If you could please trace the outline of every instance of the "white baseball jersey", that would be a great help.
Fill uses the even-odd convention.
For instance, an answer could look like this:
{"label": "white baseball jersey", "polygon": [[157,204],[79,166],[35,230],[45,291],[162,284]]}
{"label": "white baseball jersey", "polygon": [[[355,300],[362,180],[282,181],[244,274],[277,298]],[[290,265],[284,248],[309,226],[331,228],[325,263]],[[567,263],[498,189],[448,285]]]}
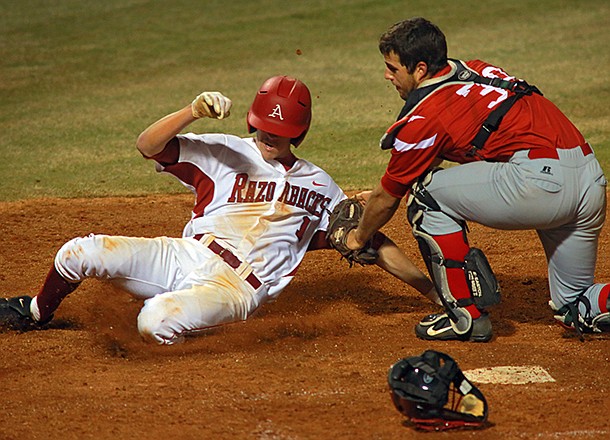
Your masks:
{"label": "white baseball jersey", "polygon": [[252,267],[254,272],[267,287],[269,296],[275,297],[292,279],[315,233],[327,229],[330,210],[346,196],[328,174],[320,168],[305,160],[298,158],[288,170],[277,161],[266,162],[253,139],[224,134],[206,134],[198,135],[190,133],[178,137],[180,144],[179,160],[176,164],[165,166],[158,165],[158,170],[171,173],[196,194],[196,200],[191,219],[184,228],[183,237],[191,237],[203,234],[211,234],[229,243]]}
{"label": "white baseball jersey", "polygon": [[142,336],[161,344],[171,344],[181,340],[181,335],[219,325],[247,319],[260,305],[277,296],[293,277],[308,248],[327,245],[324,232],[328,226],[329,212],[345,196],[328,174],[308,161],[292,157],[291,166],[286,168],[279,161],[265,161],[253,139],[221,134],[186,134],[168,144],[162,153],[155,156],[158,170],[171,173],[195,193],[196,198],[191,220],[185,226],[182,238],[159,237],[151,238],[93,235],[72,239],[60,249],[55,258],[55,267],[64,279],[76,284],[89,276],[108,280],[146,301],[138,317],[138,328]]}

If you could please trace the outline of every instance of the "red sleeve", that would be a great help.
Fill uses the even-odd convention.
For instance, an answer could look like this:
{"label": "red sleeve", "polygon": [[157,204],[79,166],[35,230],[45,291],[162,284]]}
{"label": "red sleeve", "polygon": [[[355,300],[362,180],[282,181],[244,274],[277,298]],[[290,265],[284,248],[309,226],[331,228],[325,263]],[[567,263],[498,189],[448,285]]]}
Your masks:
{"label": "red sleeve", "polygon": [[330,246],[326,237],[326,231],[318,231],[314,233],[314,234],[309,244],[307,251],[310,251],[322,249],[329,249]]}
{"label": "red sleeve", "polygon": [[397,198],[401,198],[405,196],[413,183],[428,169],[432,166],[441,150],[441,141],[444,131],[433,116],[411,115],[409,120],[400,131],[394,141],[393,148],[391,152],[392,156],[386,169],[385,175],[381,178],[381,185],[387,193]]}
{"label": "red sleeve", "polygon": [[393,180],[388,176],[387,172],[383,177],[382,175],[381,183],[382,187],[388,194],[396,198],[400,199],[406,196],[410,188],[410,186],[402,184]]}
{"label": "red sleeve", "polygon": [[175,136],[167,143],[162,151],[153,156],[149,157],[144,156],[148,159],[152,159],[164,166],[172,165],[177,163],[179,159],[180,150],[179,145],[179,141]]}

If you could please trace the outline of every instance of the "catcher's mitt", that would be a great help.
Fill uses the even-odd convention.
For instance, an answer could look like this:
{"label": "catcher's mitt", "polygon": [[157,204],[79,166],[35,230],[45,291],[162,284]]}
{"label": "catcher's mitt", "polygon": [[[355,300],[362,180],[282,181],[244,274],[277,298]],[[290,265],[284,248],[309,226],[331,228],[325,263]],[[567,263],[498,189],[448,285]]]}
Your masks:
{"label": "catcher's mitt", "polygon": [[347,247],[347,236],[350,231],[358,226],[359,221],[363,214],[364,208],[359,201],[354,198],[347,198],[338,203],[330,214],[329,225],[327,232],[327,238],[331,247],[339,252],[349,263],[350,267],[355,263],[363,265],[375,264],[378,254],[376,250],[372,248],[370,241],[362,249],[356,250],[352,250]]}

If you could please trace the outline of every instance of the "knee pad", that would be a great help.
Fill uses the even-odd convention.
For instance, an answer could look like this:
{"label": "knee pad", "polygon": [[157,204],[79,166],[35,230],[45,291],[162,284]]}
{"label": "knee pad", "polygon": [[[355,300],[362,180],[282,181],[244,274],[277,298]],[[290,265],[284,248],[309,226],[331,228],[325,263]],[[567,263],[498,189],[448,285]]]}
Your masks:
{"label": "knee pad", "polygon": [[437,169],[430,170],[414,183],[407,200],[407,217],[409,222],[412,226],[417,223],[421,222],[421,218],[424,212],[429,211],[441,211],[440,207],[427,190],[426,187],[431,181],[434,173],[441,170],[441,168],[435,168]]}
{"label": "knee pad", "polygon": [[[424,233],[420,230],[414,230],[420,250],[425,261],[442,303],[455,326],[456,333],[466,333],[470,328],[472,318],[466,307],[473,304],[481,311],[500,302],[500,289],[495,276],[483,252],[477,248],[470,248],[463,262],[444,258],[442,251],[432,236]],[[456,299],[453,295],[447,281],[446,268],[459,268],[464,270],[471,298]]]}
{"label": "knee pad", "polygon": [[469,287],[472,296],[472,300],[477,308],[483,309],[500,303],[501,297],[501,291],[494,273],[483,251],[477,248],[471,248],[465,258],[463,268],[466,274]]}
{"label": "knee pad", "polygon": [[465,299],[459,300],[454,297],[449,286],[446,272],[447,262],[444,257],[441,249],[433,238],[420,229],[414,227],[413,232],[418,243],[419,248],[442,304],[454,327],[454,331],[458,334],[463,334],[469,331],[472,325],[472,317],[469,311],[465,308],[468,304],[464,304]]}

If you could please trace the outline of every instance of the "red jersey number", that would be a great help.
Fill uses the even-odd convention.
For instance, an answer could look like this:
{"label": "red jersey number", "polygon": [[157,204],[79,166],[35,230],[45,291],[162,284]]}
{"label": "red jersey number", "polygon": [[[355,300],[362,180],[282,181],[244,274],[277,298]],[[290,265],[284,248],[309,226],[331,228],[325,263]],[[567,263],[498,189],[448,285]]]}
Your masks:
{"label": "red jersey number", "polygon": [[309,217],[305,216],[302,221],[300,228],[295,233],[299,241],[301,241],[302,240],[304,235],[307,228],[311,222],[311,220]]}

